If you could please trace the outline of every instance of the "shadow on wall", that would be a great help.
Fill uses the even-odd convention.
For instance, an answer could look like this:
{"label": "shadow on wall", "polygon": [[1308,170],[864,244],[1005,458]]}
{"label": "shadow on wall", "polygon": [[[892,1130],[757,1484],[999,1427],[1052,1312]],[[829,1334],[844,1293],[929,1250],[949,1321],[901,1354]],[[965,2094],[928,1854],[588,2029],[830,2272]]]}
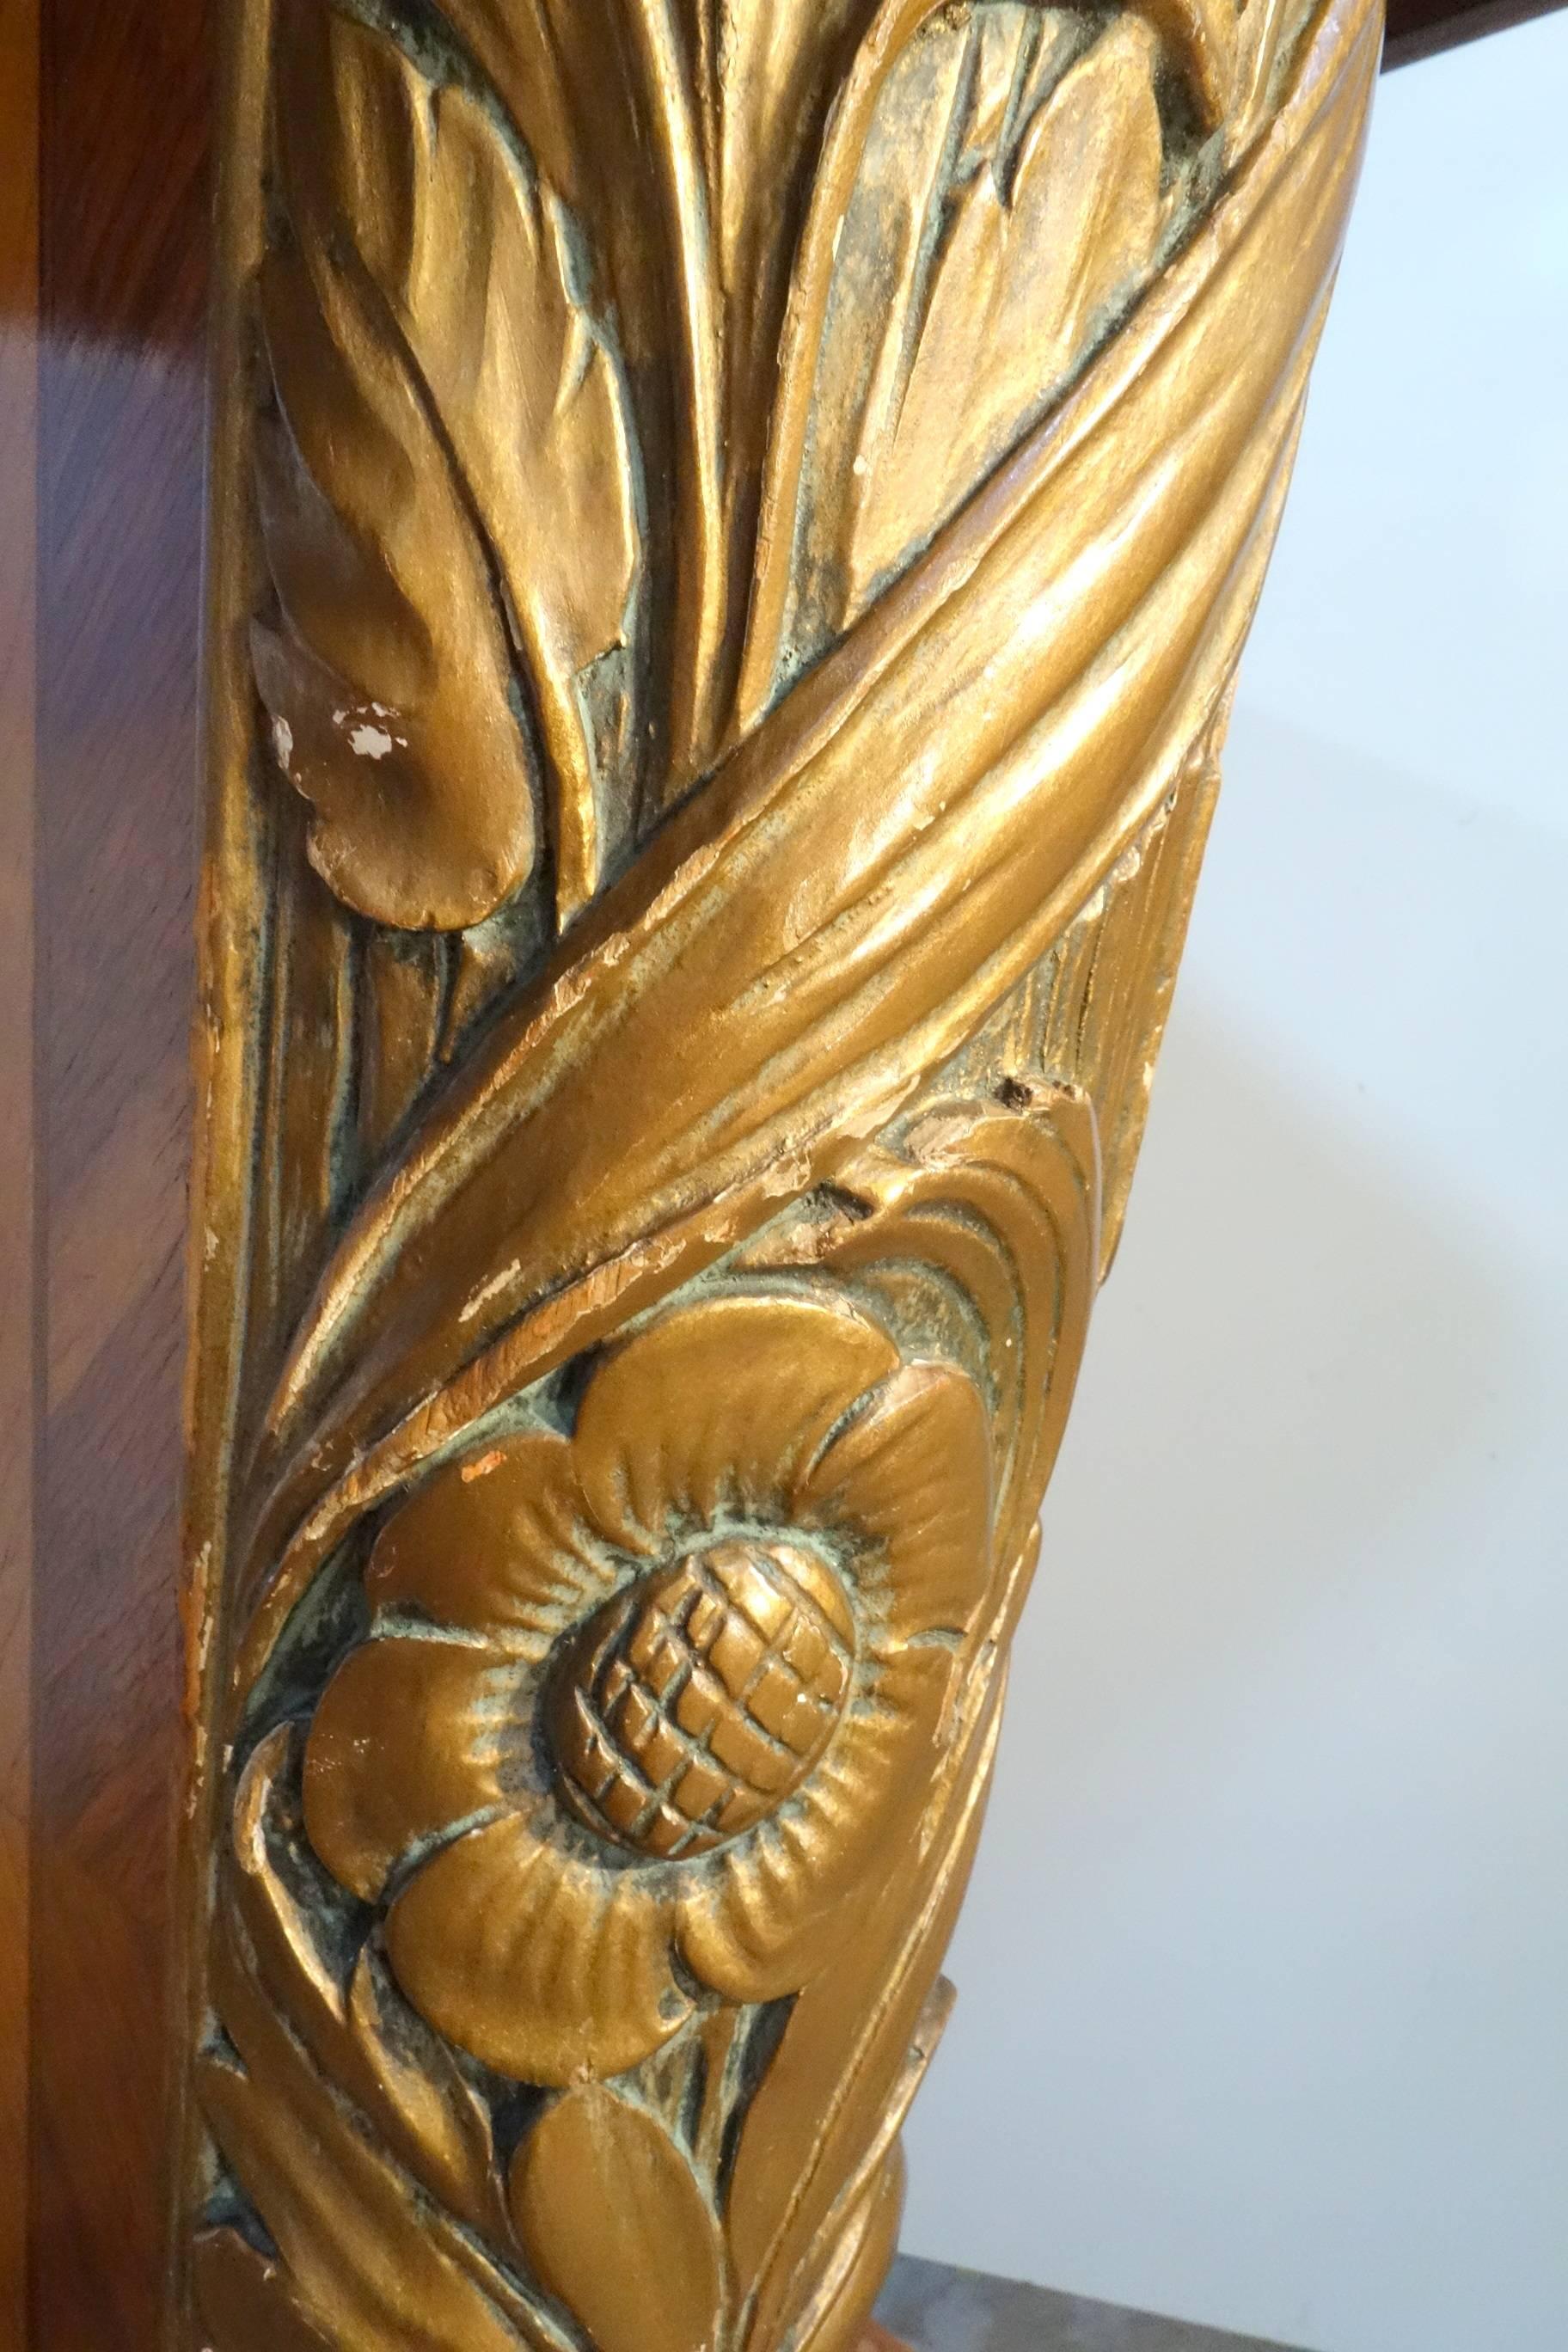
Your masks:
{"label": "shadow on wall", "polygon": [[1377,2217],[1323,2137],[1348,2121],[1317,2078],[1340,2077],[1375,2146],[1412,2051],[1425,2004],[1407,1975],[1412,1949],[1441,1975],[1447,1931],[1474,1890],[1401,1870],[1405,1813],[1436,1798],[1431,1776],[1467,1770],[1464,1621],[1485,1593],[1443,1550],[1442,1528],[1474,1508],[1520,1401],[1531,1344],[1526,1281],[1500,1231],[1407,1190],[1376,1142],[1272,1077],[1257,1048],[1189,994],[1178,1008],[1121,1260],[1100,1302],[1074,1419],[1047,1507],[1041,1576],[1020,1638],[993,1817],[951,1967],[962,1995],[949,2040],[912,2123],[909,2243],[928,2254],[1290,2341],[1321,2343],[1317,2277],[1345,2258],[1378,2263]]}
{"label": "shadow on wall", "polygon": [[1102,1301],[1049,1513],[1044,1571],[1022,1634],[992,1822],[952,1962],[961,2002],[910,2131],[910,2250],[1330,2352],[1554,2352],[1568,2345],[1568,1444],[1567,795],[1563,793],[1562,405],[1568,268],[1561,137],[1568,11],[1385,79],[1279,543],[1244,665],[1219,809],[1121,1263]]}
{"label": "shadow on wall", "polygon": [[[1158,1180],[1135,1192],[1127,1246],[1099,1307],[1076,1416],[1045,1514],[1041,1577],[1019,1676],[1026,1717],[1031,1669],[1044,1673],[1068,1708],[1050,1736],[1072,1782],[1125,1788],[1130,1827],[1151,1814],[1142,1743],[1162,1736],[1201,1773],[1222,1743],[1215,1706],[1233,1706],[1226,1745],[1276,1713],[1300,1675],[1313,1623],[1365,1602],[1380,1612],[1396,1601],[1398,1582],[1423,1587],[1430,1564],[1418,1549],[1389,1540],[1388,1521],[1425,1517],[1486,1453],[1488,1421],[1501,1418],[1496,1368],[1517,1357],[1526,1322],[1521,1276],[1490,1234],[1394,1187],[1399,1171],[1270,1078],[1249,1044],[1189,1002],[1161,1080]],[[1119,1625],[1131,1636],[1149,1679],[1131,1689],[1128,1654],[1107,1655],[1104,1634]]]}

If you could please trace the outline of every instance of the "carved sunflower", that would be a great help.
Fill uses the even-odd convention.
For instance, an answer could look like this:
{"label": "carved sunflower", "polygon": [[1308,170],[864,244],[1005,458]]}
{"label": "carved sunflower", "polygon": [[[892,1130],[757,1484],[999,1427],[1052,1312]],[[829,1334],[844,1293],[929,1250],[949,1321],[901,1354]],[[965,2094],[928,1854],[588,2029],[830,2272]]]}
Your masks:
{"label": "carved sunflower", "polygon": [[984,1409],[973,1381],[950,1365],[904,1362],[884,1331],[859,1314],[798,1297],[741,1295],[666,1313],[600,1361],[582,1395],[572,1436],[531,1429],[447,1465],[384,1526],[366,1573],[377,1623],[328,1684],[307,1743],[304,1812],[311,1844],[340,1882],[367,1901],[387,1903],[386,1949],[409,2000],[452,2041],[510,2076],[550,2084],[626,2070],[674,2035],[705,1992],[756,2002],[795,1991],[821,1970],[894,1866],[929,1790],[960,1640],[975,1621],[990,1574],[990,1465]]}

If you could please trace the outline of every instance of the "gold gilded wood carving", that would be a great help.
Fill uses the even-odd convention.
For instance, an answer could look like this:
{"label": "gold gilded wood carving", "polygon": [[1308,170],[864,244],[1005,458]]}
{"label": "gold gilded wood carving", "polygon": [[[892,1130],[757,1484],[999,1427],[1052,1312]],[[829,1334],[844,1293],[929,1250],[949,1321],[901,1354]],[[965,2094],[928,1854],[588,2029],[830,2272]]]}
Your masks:
{"label": "gold gilded wood carving", "polygon": [[951,1997],[938,1972],[980,1825],[1008,1652],[1095,1288],[1115,1242],[1214,791],[1232,676],[1272,539],[1352,182],[1379,34],[1371,0],[1165,0],[1110,10],[973,0],[248,0],[232,14],[212,520],[210,793],[192,1395],[188,2057],[171,2343],[227,2352],[836,2352],[858,2341],[896,2236],[902,2123]]}

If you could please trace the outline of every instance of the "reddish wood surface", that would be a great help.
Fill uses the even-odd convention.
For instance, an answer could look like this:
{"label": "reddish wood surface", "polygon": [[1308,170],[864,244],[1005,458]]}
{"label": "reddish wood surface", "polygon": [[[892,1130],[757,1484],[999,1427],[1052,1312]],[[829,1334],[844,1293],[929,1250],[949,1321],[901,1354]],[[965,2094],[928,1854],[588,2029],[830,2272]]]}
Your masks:
{"label": "reddish wood surface", "polygon": [[[33,1179],[32,924],[34,695],[34,490],[37,459],[37,0],[0,0],[0,2179],[9,2184],[26,2178],[27,2135],[28,1803],[30,1753],[30,1590],[35,1359]],[[26,2199],[0,2194],[0,2344],[26,2341]]]}
{"label": "reddish wood surface", "polygon": [[176,1538],[196,776],[195,727],[210,103],[203,0],[40,0],[37,791],[34,870],[41,1407],[34,1461],[31,1896],[32,2345],[42,2352],[154,2345],[161,2266],[173,1821],[180,1752]]}

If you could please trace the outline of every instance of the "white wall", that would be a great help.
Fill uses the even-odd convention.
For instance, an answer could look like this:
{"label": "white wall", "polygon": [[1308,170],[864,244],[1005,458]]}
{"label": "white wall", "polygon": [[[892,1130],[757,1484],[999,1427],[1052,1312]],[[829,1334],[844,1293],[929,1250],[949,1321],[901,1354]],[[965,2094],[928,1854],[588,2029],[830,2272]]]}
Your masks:
{"label": "white wall", "polygon": [[989,1837],[952,1963],[961,2005],[912,2126],[909,2250],[1337,2352],[1563,2352],[1568,2346],[1568,13],[1395,74],[1382,86],[1363,193],[1312,396],[1295,493],[1247,665],[1228,771],[1121,1257],[1101,1304],[1074,1423],[1047,1511],[1047,1558],[1024,1635]]}

